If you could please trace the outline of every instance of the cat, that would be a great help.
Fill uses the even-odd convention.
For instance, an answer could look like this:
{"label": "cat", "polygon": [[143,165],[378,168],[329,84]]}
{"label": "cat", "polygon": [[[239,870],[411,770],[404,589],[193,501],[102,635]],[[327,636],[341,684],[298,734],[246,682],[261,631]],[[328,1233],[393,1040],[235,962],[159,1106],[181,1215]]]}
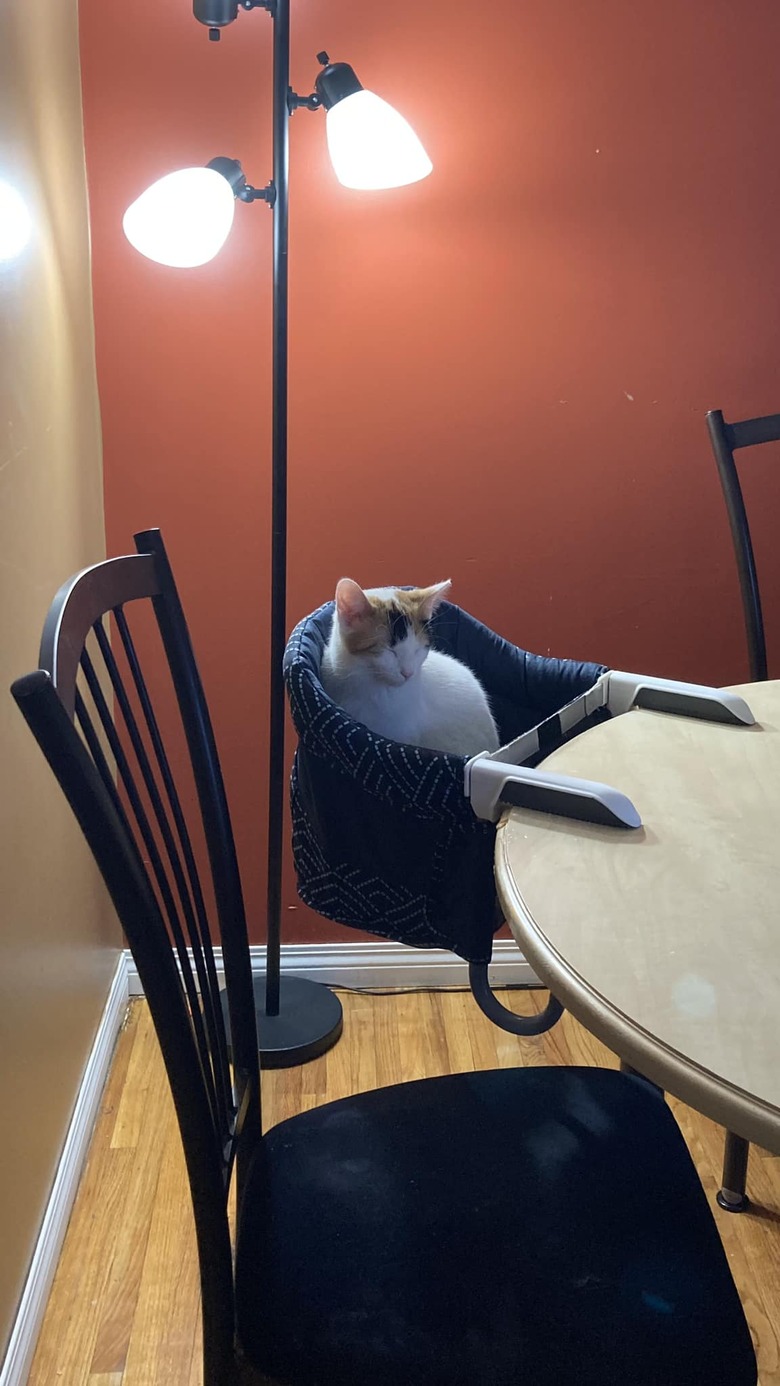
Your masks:
{"label": "cat", "polygon": [[428,623],[451,586],[450,580],[429,587],[407,590],[391,587],[364,590],[350,578],[341,578],[336,587],[334,620],[322,663],[321,676],[324,689],[335,703],[378,735],[400,742],[465,756],[498,749],[500,737],[484,690],[473,672],[461,662],[430,647]]}

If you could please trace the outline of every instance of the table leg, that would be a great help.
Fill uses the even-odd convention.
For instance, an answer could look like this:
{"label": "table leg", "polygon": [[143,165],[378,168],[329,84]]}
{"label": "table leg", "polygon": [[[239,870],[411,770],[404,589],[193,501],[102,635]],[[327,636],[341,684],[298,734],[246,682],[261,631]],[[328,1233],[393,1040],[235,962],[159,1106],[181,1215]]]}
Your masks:
{"label": "table leg", "polygon": [[746,1194],[746,1182],[748,1159],[750,1146],[747,1140],[727,1131],[725,1142],[722,1186],[716,1196],[718,1205],[723,1209],[730,1212],[740,1212],[749,1208],[749,1200]]}

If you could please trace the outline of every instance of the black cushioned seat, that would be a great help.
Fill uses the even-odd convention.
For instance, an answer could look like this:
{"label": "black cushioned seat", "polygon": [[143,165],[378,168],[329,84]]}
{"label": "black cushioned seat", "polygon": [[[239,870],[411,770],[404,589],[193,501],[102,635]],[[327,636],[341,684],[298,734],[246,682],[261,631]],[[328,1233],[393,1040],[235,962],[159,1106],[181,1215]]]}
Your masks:
{"label": "black cushioned seat", "polygon": [[757,1379],[750,1337],[713,1220],[680,1131],[660,1096],[642,1080],[605,1070],[532,1068],[453,1075],[382,1089],[317,1108],[274,1127],[265,1137],[250,1182],[239,1233],[236,1280],[239,1336],[251,1361],[285,1386],[638,1386],[747,1386]]}

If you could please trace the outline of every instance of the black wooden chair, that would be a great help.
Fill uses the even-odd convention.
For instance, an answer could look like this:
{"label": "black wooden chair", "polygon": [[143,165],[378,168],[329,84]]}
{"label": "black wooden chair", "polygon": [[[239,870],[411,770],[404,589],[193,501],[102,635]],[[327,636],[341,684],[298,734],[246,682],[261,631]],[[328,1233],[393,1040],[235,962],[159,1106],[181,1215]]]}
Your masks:
{"label": "black wooden chair", "polygon": [[731,530],[739,577],[748,649],[751,681],[762,681],[768,678],[765,635],[758,579],[746,509],[734,456],[735,451],[769,442],[780,442],[780,413],[728,424],[724,418],[721,410],[713,410],[706,415],[711,444],[717,465]]}
{"label": "black wooden chair", "polygon": [[[679,1130],[660,1096],[641,1079],[597,1068],[524,1068],[456,1074],[401,1084],[319,1106],[261,1133],[257,1050],[247,933],[229,815],[208,711],[161,535],[152,531],[135,537],[139,554],[103,562],[72,579],[57,595],[45,625],[40,669],[14,683],[13,694],[76,814],[110,891],[133,953],[155,1023],[175,1102],[191,1187],[201,1271],[206,1386],[252,1380],[306,1386],[512,1386],[527,1380],[538,1386],[691,1386],[695,1383],[753,1386],[757,1373],[750,1335],[710,1210]],[[139,666],[150,630],[133,640],[129,626],[152,605],[176,690],[158,717]],[[177,795],[165,743],[178,705],[198,793]],[[209,932],[209,903],[213,893],[229,997],[234,1065],[231,1072]],[[237,1250],[234,1268],[226,1206],[234,1156],[238,1183]],[[184,823],[188,808],[202,821],[207,854]]]}
{"label": "black wooden chair", "polygon": [[[762,681],[768,678],[766,643],[759,584],[748,519],[734,454],[737,450],[780,440],[780,413],[727,424],[720,409],[706,415],[709,435],[719,474],[731,531],[741,591],[751,681]],[[746,1189],[749,1142],[733,1133],[727,1133],[721,1189],[717,1196],[719,1204],[727,1211],[743,1212],[749,1205]]]}

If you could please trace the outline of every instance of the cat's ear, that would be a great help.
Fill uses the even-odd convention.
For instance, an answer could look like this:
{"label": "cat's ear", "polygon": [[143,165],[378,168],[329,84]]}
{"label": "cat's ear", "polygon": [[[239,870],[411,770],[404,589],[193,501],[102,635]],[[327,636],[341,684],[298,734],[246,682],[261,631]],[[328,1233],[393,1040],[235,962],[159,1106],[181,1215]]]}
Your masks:
{"label": "cat's ear", "polygon": [[337,584],[335,597],[338,618],[340,623],[351,630],[373,614],[373,609],[361,587],[351,579],[346,577],[339,580]]}
{"label": "cat's ear", "polygon": [[420,614],[423,620],[430,620],[439,605],[451,589],[451,579],[421,590],[419,605]]}

